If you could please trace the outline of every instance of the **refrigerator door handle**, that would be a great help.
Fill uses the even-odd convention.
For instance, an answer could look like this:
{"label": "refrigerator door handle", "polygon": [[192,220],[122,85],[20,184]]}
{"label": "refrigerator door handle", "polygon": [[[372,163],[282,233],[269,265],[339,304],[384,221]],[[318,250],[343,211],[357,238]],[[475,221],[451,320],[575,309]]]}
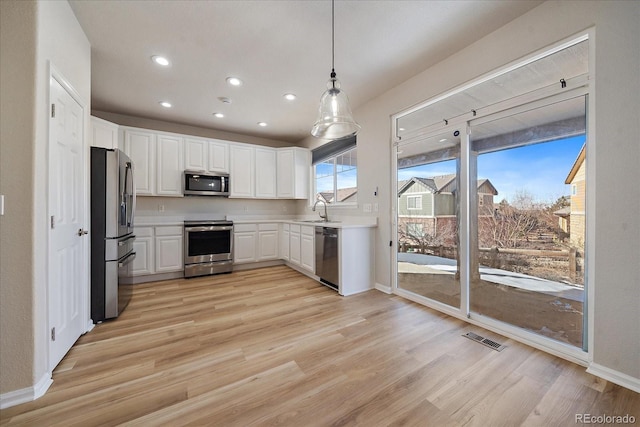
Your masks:
{"label": "refrigerator door handle", "polygon": [[136,193],[135,178],[135,174],[133,165],[130,161],[128,165],[131,171],[131,180],[132,194],[132,198],[133,204],[131,214],[131,220],[130,227],[134,227],[134,218],[136,210]]}
{"label": "refrigerator door handle", "polygon": [[124,239],[118,241],[118,246],[122,246],[126,244],[129,240],[134,239],[137,237],[134,235],[130,235]]}
{"label": "refrigerator door handle", "polygon": [[136,252],[131,252],[121,261],[118,262],[118,267],[120,267],[120,268],[132,262],[136,257]]}

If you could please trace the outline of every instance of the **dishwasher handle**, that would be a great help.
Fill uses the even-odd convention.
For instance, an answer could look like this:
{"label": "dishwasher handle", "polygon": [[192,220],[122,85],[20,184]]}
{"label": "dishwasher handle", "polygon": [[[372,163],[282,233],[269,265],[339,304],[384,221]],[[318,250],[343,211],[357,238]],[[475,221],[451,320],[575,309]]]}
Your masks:
{"label": "dishwasher handle", "polygon": [[337,229],[333,228],[325,227],[323,229],[323,235],[327,237],[332,237],[336,238],[338,237],[338,233]]}

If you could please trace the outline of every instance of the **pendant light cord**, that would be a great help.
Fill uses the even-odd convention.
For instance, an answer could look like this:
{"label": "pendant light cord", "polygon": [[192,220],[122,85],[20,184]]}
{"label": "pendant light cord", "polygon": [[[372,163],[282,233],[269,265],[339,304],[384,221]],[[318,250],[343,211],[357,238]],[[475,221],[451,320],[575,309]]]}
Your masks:
{"label": "pendant light cord", "polygon": [[[334,6],[335,0],[332,0],[332,66],[331,79],[335,79],[336,75],[335,70],[335,19]],[[333,87],[335,88],[335,80],[333,83]]]}
{"label": "pendant light cord", "polygon": [[334,70],[335,66],[334,67],[335,59],[335,20],[334,5],[334,1],[336,0],[332,0],[332,71]]}

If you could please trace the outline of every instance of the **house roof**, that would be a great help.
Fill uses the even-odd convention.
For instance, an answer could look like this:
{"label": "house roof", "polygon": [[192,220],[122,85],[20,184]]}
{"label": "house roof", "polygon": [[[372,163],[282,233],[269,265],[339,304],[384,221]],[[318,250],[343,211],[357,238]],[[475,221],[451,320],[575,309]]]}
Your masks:
{"label": "house roof", "polygon": [[566,217],[570,216],[571,208],[568,206],[567,206],[553,212],[554,215],[562,217]]}
{"label": "house roof", "polygon": [[[357,187],[350,187],[346,188],[338,189],[337,193],[338,197],[338,201],[342,202],[352,200],[357,194]],[[318,193],[316,197],[321,199],[328,203],[332,203],[335,202],[334,197],[334,193],[330,191],[326,192],[322,192]]]}
{"label": "house roof", "polygon": [[565,180],[565,184],[571,184],[581,166],[585,159],[586,155],[586,142],[582,147],[566,179]]}
{"label": "house roof", "polygon": [[[431,189],[435,193],[443,192],[443,190],[449,188],[450,192],[455,190],[455,182],[456,174],[448,174],[439,176],[422,178],[423,177],[413,177],[409,180],[399,181],[398,186],[398,194],[400,195],[414,184],[414,183],[419,182]],[[483,186],[488,187],[489,194],[498,195],[498,192],[489,179],[481,179],[477,181],[477,188],[479,189]]]}

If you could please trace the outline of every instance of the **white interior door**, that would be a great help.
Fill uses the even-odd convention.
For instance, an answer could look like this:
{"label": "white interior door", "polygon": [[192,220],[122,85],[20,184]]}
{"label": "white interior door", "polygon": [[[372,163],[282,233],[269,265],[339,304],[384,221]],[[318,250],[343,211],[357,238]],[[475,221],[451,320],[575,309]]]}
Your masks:
{"label": "white interior door", "polygon": [[89,240],[83,233],[85,227],[86,187],[84,165],[83,109],[56,79],[51,77],[50,84],[51,115],[49,133],[49,211],[50,219],[49,254],[49,283],[48,302],[50,335],[49,358],[49,367],[52,371],[83,332],[86,319],[84,302],[86,298],[88,287],[86,270],[88,262],[86,246]]}

